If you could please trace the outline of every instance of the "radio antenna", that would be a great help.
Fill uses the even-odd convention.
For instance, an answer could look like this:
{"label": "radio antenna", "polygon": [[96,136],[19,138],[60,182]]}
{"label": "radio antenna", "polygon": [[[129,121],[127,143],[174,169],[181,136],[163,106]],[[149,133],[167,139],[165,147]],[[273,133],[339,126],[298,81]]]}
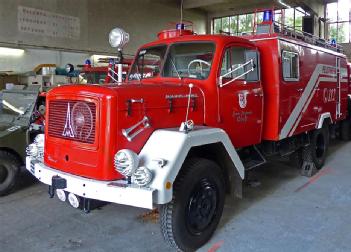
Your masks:
{"label": "radio antenna", "polygon": [[190,107],[190,103],[192,95],[192,89],[194,86],[191,82],[189,85],[189,92],[187,104],[187,107],[185,121],[181,123],[180,129],[179,130],[187,133],[188,132],[192,130],[193,130],[194,126],[194,122],[192,120],[188,120],[188,118]]}

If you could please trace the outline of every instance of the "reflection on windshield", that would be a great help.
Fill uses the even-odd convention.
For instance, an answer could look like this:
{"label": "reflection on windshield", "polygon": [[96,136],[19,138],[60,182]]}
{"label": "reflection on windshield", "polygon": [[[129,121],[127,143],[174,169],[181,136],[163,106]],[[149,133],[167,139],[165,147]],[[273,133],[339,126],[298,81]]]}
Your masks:
{"label": "reflection on windshield", "polygon": [[31,115],[32,109],[37,98],[37,94],[36,93],[28,92],[10,92],[4,91],[2,95],[2,102],[1,100],[2,108],[2,113],[17,115],[22,115],[28,117],[32,116]]}
{"label": "reflection on windshield", "polygon": [[164,57],[166,50],[166,46],[162,45],[163,46],[159,46],[148,48],[147,48],[140,50],[137,56],[137,58],[132,67],[128,78],[130,80],[138,80],[155,77],[159,75],[161,67]]}
{"label": "reflection on windshield", "polygon": [[163,71],[163,77],[173,77],[180,78],[182,77],[200,79],[206,79],[209,75],[212,63],[214,52],[214,44],[206,42],[193,42],[191,43],[179,43],[172,45],[168,54],[166,62]]}
{"label": "reflection on windshield", "polygon": [[103,72],[86,72],[88,73],[84,73],[82,76],[84,80],[84,84],[103,84],[107,75],[107,73]]}

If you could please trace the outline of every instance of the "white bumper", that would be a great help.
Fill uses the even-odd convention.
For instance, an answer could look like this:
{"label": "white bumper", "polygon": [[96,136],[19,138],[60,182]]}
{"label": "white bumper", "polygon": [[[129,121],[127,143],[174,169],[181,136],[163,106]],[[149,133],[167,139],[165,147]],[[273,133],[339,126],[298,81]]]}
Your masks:
{"label": "white bumper", "polygon": [[86,198],[104,201],[114,203],[150,209],[154,209],[153,199],[154,189],[147,188],[143,188],[133,185],[127,185],[125,181],[120,180],[116,181],[99,181],[85,178],[73,175],[52,169],[40,162],[29,157],[26,157],[26,169],[40,181],[45,184],[51,186],[53,176],[58,176],[65,179],[67,183],[67,187],[64,191]]}

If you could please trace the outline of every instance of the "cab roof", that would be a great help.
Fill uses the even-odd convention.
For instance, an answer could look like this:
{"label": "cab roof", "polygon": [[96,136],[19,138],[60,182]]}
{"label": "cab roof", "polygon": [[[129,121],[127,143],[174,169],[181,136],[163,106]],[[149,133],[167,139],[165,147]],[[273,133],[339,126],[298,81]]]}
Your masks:
{"label": "cab roof", "polygon": [[143,45],[142,48],[154,46],[164,44],[168,45],[173,43],[184,42],[192,42],[203,41],[212,42],[216,44],[216,45],[220,44],[235,43],[245,44],[253,46],[255,46],[255,44],[247,39],[241,37],[224,35],[181,35],[183,36],[178,36],[166,39],[159,39],[149,43]]}

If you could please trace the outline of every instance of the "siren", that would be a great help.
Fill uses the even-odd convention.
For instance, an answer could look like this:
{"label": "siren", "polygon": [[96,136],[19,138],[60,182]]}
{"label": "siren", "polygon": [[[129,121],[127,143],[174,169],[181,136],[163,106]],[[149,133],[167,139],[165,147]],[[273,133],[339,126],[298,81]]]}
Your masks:
{"label": "siren", "polygon": [[335,47],[336,47],[337,43],[336,39],[334,37],[331,41],[331,45]]}
{"label": "siren", "polygon": [[263,22],[273,22],[273,11],[271,10],[265,10],[263,14]]}
{"label": "siren", "polygon": [[91,68],[91,60],[89,59],[87,59],[84,64],[84,67],[87,68]]}
{"label": "siren", "polygon": [[176,26],[176,30],[185,30],[185,24],[183,23],[177,23]]}

